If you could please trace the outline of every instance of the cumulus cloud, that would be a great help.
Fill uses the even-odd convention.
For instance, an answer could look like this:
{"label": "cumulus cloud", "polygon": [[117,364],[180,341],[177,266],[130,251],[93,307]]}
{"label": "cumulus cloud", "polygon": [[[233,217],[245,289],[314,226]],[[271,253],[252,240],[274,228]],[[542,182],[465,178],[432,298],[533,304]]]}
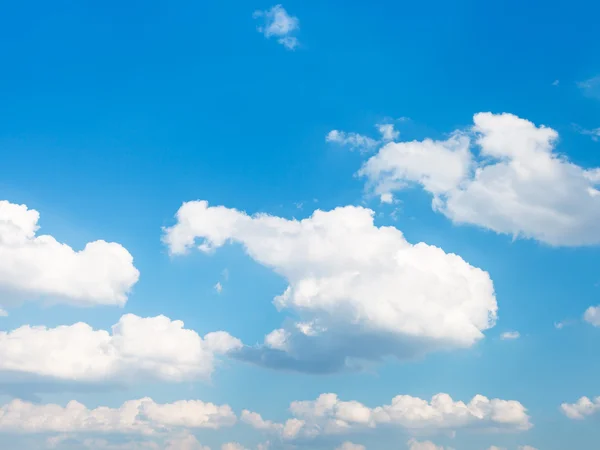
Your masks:
{"label": "cumulus cloud", "polygon": [[16,399],[0,407],[0,431],[15,433],[66,433],[70,435],[82,433],[133,433],[147,435],[181,429],[216,429],[233,425],[236,421],[236,416],[228,405],[217,405],[196,400],[186,400],[163,404],[156,403],[150,398],[126,401],[119,408],[101,407],[90,409],[78,402],[72,401],[65,406],[54,404],[35,404]]}
{"label": "cumulus cloud", "polygon": [[527,445],[523,445],[525,446],[519,446],[518,450],[538,450],[537,448]]}
{"label": "cumulus cloud", "polygon": [[338,447],[337,446],[336,450],[366,450],[365,446],[359,444],[355,444],[351,442],[348,441],[343,443]]}
{"label": "cumulus cloud", "polygon": [[293,50],[299,45],[299,41],[295,35],[299,29],[299,22],[298,17],[290,16],[284,8],[280,4],[264,11],[255,11],[253,15],[254,19],[262,19],[263,24],[257,28],[259,32],[263,34],[267,38],[275,37],[277,41],[289,50]]}
{"label": "cumulus cloud", "polygon": [[577,402],[572,404],[564,403],[561,405],[561,409],[564,414],[571,419],[581,420],[588,416],[592,415],[600,411],[600,396],[595,398],[593,400],[585,396],[580,398]]}
{"label": "cumulus cloud", "polygon": [[447,394],[437,394],[429,401],[406,395],[400,395],[393,398],[390,404],[371,408],[357,401],[341,401],[336,394],[321,394],[315,401],[295,401],[290,406],[291,418],[284,423],[276,423],[265,420],[258,414],[247,411],[241,415],[241,420],[260,430],[278,434],[285,439],[310,438],[321,435],[342,434],[382,427],[393,427],[400,428],[410,433],[432,433],[462,429],[483,429],[497,431],[525,431],[532,427],[524,406],[517,401],[490,399],[480,395],[475,396],[469,403],[454,400]]}
{"label": "cumulus cloud", "polygon": [[107,381],[119,383],[141,378],[168,381],[182,381],[209,377],[214,368],[215,356],[240,347],[242,343],[225,332],[212,332],[202,338],[194,330],[185,329],[182,321],[172,320],[164,316],[145,318],[126,313],[110,331],[95,330],[86,323],[81,323],[53,328],[24,326],[8,332],[0,331],[0,371],[14,374],[19,381],[25,374],[37,377],[77,382],[98,382]]}
{"label": "cumulus cloud", "polygon": [[377,195],[386,195],[412,185],[419,185],[433,197],[432,206],[455,223],[475,225],[515,237],[530,238],[555,246],[572,246],[600,244],[600,229],[597,225],[600,221],[600,168],[584,168],[569,161],[555,151],[559,133],[549,127],[539,126],[511,114],[477,113],[474,117],[474,124],[469,130],[457,130],[445,140],[436,141],[429,139],[421,141],[387,143],[364,164],[358,173],[368,180],[368,185]]}
{"label": "cumulus cloud", "polygon": [[[444,450],[444,447],[435,445],[433,442],[429,441],[423,441],[419,442],[413,438],[408,441],[407,444],[409,450]],[[451,449],[446,449],[449,450]]]}
{"label": "cumulus cloud", "polygon": [[503,332],[500,337],[503,340],[514,340],[519,338],[520,337],[520,333],[517,331],[506,331],[508,332]]}
{"label": "cumulus cloud", "polygon": [[600,305],[598,306],[592,306],[587,309],[584,314],[584,320],[592,325],[596,327],[600,327]]}
{"label": "cumulus cloud", "polygon": [[497,306],[492,282],[487,272],[470,265],[457,255],[445,253],[442,249],[422,243],[410,244],[398,229],[391,227],[375,227],[372,210],[353,206],[341,207],[328,212],[316,210],[311,217],[298,221],[261,214],[253,216],[221,206],[210,207],[205,200],[184,203],[177,213],[177,223],[166,230],[163,238],[172,254],[181,254],[196,246],[203,252],[210,253],[228,242],[238,242],[254,260],[272,269],[288,281],[288,288],[273,300],[277,309],[290,311],[297,317],[297,321],[287,321],[282,328],[268,334],[263,345],[256,347],[245,347],[235,354],[241,359],[271,367],[321,373],[353,368],[365,361],[376,361],[386,356],[408,358],[441,349],[468,348],[484,337],[483,332],[495,324]]}
{"label": "cumulus cloud", "polygon": [[0,204],[0,289],[5,294],[0,297],[0,301],[14,297],[38,298],[80,306],[107,305],[123,306],[132,287],[138,281],[139,273],[133,264],[133,257],[124,247],[117,243],[111,243],[100,240],[87,243],[83,250],[76,251],[66,244],[58,242],[55,238],[49,235],[38,235],[39,212],[24,205],[15,204],[2,200]]}

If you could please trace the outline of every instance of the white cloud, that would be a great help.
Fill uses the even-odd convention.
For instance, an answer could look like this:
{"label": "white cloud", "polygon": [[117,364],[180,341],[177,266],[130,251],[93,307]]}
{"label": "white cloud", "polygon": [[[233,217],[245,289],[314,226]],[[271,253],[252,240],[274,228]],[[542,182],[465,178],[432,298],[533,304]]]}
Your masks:
{"label": "white cloud", "polygon": [[46,446],[51,449],[66,450],[82,449],[91,450],[210,450],[209,447],[201,445],[195,436],[184,430],[173,433],[162,433],[158,434],[153,432],[145,436],[126,434],[119,436],[122,439],[116,439],[109,440],[97,437],[91,438],[80,437],[76,434],[65,434],[52,436],[46,439]]}
{"label": "white cloud", "polygon": [[326,136],[326,142],[335,143],[340,145],[349,147],[352,150],[358,150],[361,152],[366,152],[375,148],[383,143],[395,140],[399,137],[400,133],[395,129],[393,124],[377,124],[376,127],[381,135],[381,140],[377,140],[370,137],[353,132],[348,133],[340,130],[331,130]]}
{"label": "white cloud", "polygon": [[520,333],[517,331],[506,331],[508,332],[503,332],[500,337],[503,340],[514,340],[520,338]]}
{"label": "white cloud", "polygon": [[432,433],[474,428],[490,430],[525,431],[532,427],[523,405],[516,401],[509,401],[498,399],[489,399],[478,394],[468,403],[453,400],[448,394],[439,394],[432,397],[431,401],[405,395],[400,395],[393,398],[391,404],[371,408],[357,401],[342,401],[334,394],[323,394],[313,401],[293,401],[289,409],[293,417],[281,424],[264,420],[259,414],[246,411],[241,415],[241,420],[260,430],[278,434],[285,439],[307,438],[330,434],[342,434],[382,427],[394,427],[403,429],[410,433]]}
{"label": "white cloud", "polygon": [[592,325],[596,327],[600,327],[600,305],[598,306],[592,306],[588,308],[584,314],[584,320]]}
{"label": "white cloud", "polygon": [[433,442],[429,441],[422,441],[420,442],[414,439],[410,439],[407,443],[408,447],[409,450],[444,450],[444,447],[435,445]]}
{"label": "white cloud", "polygon": [[222,292],[223,288],[221,282],[217,282],[214,286],[215,291],[219,294]]}
{"label": "white cloud", "polygon": [[9,332],[0,331],[0,371],[38,376],[77,382],[91,382],[110,381],[119,383],[148,378],[169,381],[182,381],[209,377],[214,368],[215,354],[222,354],[241,346],[241,342],[224,332],[209,333],[203,339],[194,331],[185,328],[182,321],[173,321],[164,316],[145,318],[126,313],[112,329],[112,334],[104,330],[95,330],[87,324],[81,323],[53,328],[24,326]]}
{"label": "white cloud", "polygon": [[397,130],[395,130],[394,126],[395,125],[387,123],[389,124],[378,124],[377,127],[382,136],[382,140],[385,142],[390,141],[392,141],[398,138],[400,134]]}
{"label": "white cloud", "polygon": [[557,79],[553,81],[552,85],[554,86],[558,86],[560,84],[560,80]]}
{"label": "white cloud", "polygon": [[229,443],[225,443],[221,446],[221,450],[248,450],[244,446],[236,442],[227,442]]}
{"label": "white cloud", "polygon": [[505,448],[501,448],[496,446],[492,446],[487,450],[506,450]]}
{"label": "white cloud", "polygon": [[347,441],[347,442],[342,443],[341,445],[336,448],[336,450],[366,450],[365,446],[359,444],[355,444]]}
{"label": "white cloud", "polygon": [[579,133],[585,135],[590,136],[591,139],[596,142],[600,140],[600,127],[592,129],[587,129],[576,125],[575,128]]}
{"label": "white cloud", "polygon": [[527,445],[523,445],[525,446],[519,446],[518,450],[538,450],[537,448]]}
{"label": "white cloud", "polygon": [[1,308],[0,309],[0,317],[7,317],[8,315],[8,313],[4,310]]}
{"label": "white cloud", "polygon": [[100,240],[87,243],[83,250],[76,251],[66,244],[58,242],[52,235],[37,235],[39,214],[36,210],[2,200],[0,204],[0,289],[5,293],[0,297],[10,299],[12,294],[30,299],[40,297],[56,302],[67,303],[80,306],[105,305],[114,305],[123,306],[132,287],[138,281],[139,271],[134,267],[132,255],[121,245]]}
{"label": "white cloud", "polygon": [[353,150],[367,151],[376,147],[379,145],[379,141],[373,139],[369,137],[355,133],[347,133],[343,131],[333,130],[326,135],[326,142],[336,143],[340,145],[347,146]]}
{"label": "white cloud", "polygon": [[0,407],[0,431],[15,433],[133,433],[147,435],[181,429],[198,428],[216,429],[233,425],[236,421],[236,416],[228,405],[217,405],[196,400],[185,400],[164,404],[157,404],[150,398],[127,401],[117,408],[101,407],[90,409],[75,401],[71,401],[64,407],[57,404],[35,404],[16,399]]}
{"label": "white cloud", "polygon": [[379,195],[395,192],[412,184],[420,185],[433,196],[432,207],[458,224],[472,224],[516,237],[531,238],[556,246],[572,246],[600,244],[600,228],[596,226],[600,221],[600,168],[587,169],[574,164],[555,152],[558,133],[551,128],[539,126],[510,114],[477,113],[474,117],[474,126],[466,131],[456,131],[445,141],[435,141],[428,139],[420,141],[388,143],[364,164],[358,173],[368,179],[368,185]]}
{"label": "white cloud", "polygon": [[258,27],[258,31],[264,34],[265,38],[277,37],[277,42],[281,44],[289,50],[294,50],[299,44],[298,40],[295,34],[299,29],[299,22],[298,17],[290,16],[281,5],[277,5],[268,10],[262,11],[255,11],[252,17],[263,19],[263,25]]}
{"label": "white cloud", "polygon": [[296,323],[288,323],[282,329],[268,335],[266,345],[258,347],[246,347],[236,355],[248,361],[273,367],[312,372],[333,372],[368,360],[375,361],[388,355],[404,358],[440,349],[467,348],[484,337],[482,332],[495,325],[497,306],[492,282],[487,272],[470,265],[457,255],[445,253],[442,249],[422,243],[414,244],[407,242],[400,231],[392,227],[376,227],[373,223],[373,210],[353,206],[343,207],[327,212],[316,210],[311,217],[298,221],[262,214],[253,216],[221,206],[211,207],[204,201],[185,202],[177,214],[177,224],[165,230],[164,240],[172,254],[180,254],[197,245],[202,252],[209,253],[228,242],[239,242],[254,260],[272,269],[287,280],[290,286],[273,301],[278,310],[291,310],[300,320]]}
{"label": "white cloud", "polygon": [[585,396],[580,398],[577,402],[572,404],[564,403],[561,405],[561,409],[564,414],[568,417],[572,419],[576,419],[580,420],[586,417],[594,414],[600,411],[600,396],[595,398],[593,400]]}
{"label": "white cloud", "polygon": [[578,87],[582,90],[584,94],[590,97],[600,98],[600,74],[584,81],[577,83]]}

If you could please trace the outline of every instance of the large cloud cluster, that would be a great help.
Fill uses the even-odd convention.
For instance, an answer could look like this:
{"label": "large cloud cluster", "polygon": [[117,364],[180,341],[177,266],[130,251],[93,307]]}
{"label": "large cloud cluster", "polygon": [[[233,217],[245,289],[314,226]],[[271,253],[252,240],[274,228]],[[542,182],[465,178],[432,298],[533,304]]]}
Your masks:
{"label": "large cloud cluster", "polygon": [[468,348],[484,337],[482,332],[495,325],[497,306],[493,285],[488,273],[467,263],[458,255],[446,253],[440,248],[422,243],[410,244],[396,227],[375,227],[371,210],[355,206],[340,207],[328,212],[318,210],[304,220],[293,220],[262,214],[250,216],[243,212],[221,206],[210,207],[206,201],[193,201],[184,204],[177,213],[177,224],[165,230],[164,240],[172,254],[181,254],[196,246],[207,254],[228,242],[239,243],[254,260],[272,269],[287,280],[290,286],[274,300],[276,308],[293,312],[298,320],[268,334],[263,345],[257,348],[245,348],[238,354],[240,358],[274,367],[313,372],[331,372],[369,360],[378,360],[388,355],[405,358],[439,349]]}
{"label": "large cloud cluster", "polygon": [[433,196],[433,207],[456,223],[475,225],[517,237],[532,238],[554,246],[573,246],[599,244],[600,240],[600,168],[583,168],[569,161],[555,151],[559,133],[549,127],[539,126],[511,114],[478,113],[473,116],[474,125],[469,130],[457,130],[446,140],[426,140],[407,142],[391,142],[385,145],[363,165],[358,174],[367,178],[369,186],[383,198],[389,198],[394,192],[416,183]]}

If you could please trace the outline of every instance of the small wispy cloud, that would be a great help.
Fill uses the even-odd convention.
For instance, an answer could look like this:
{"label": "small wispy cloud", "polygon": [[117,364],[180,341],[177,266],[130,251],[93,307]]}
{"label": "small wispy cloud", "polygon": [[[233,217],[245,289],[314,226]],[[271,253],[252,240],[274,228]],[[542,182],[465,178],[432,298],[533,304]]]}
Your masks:
{"label": "small wispy cloud", "polygon": [[500,337],[503,340],[514,340],[520,338],[521,334],[517,331],[508,331],[501,334]]}
{"label": "small wispy cloud", "polygon": [[219,294],[222,292],[223,288],[221,282],[217,282],[214,286],[215,291]]}
{"label": "small wispy cloud", "polygon": [[578,82],[577,85],[584,93],[586,95],[591,97],[600,98],[600,75],[596,75],[598,76],[593,77],[581,82]]}
{"label": "small wispy cloud", "polygon": [[0,309],[0,317],[4,317],[8,316],[8,313],[4,310],[1,308]]}
{"label": "small wispy cloud", "polygon": [[263,19],[263,24],[256,29],[267,38],[273,37],[277,38],[277,42],[281,44],[289,50],[293,50],[298,47],[299,41],[295,35],[299,29],[299,22],[298,17],[290,16],[280,3],[267,10],[262,11],[258,10],[253,13],[254,19]]}
{"label": "small wispy cloud", "polygon": [[557,78],[556,81],[555,79],[552,83],[552,86],[559,86],[560,82]]}
{"label": "small wispy cloud", "polygon": [[326,135],[326,142],[330,142],[349,147],[353,150],[367,151],[376,147],[379,145],[379,141],[363,135],[353,132],[347,133],[343,131],[333,130]]}
{"label": "small wispy cloud", "polygon": [[375,125],[381,136],[380,139],[376,139],[353,132],[346,132],[335,129],[330,131],[325,138],[326,142],[334,143],[348,147],[352,150],[358,150],[361,152],[366,152],[375,148],[382,144],[396,140],[401,133],[395,129],[394,124],[390,123],[383,123]]}
{"label": "small wispy cloud", "polygon": [[592,140],[596,142],[600,141],[600,127],[591,129],[587,129],[575,124],[573,125],[576,131],[581,134],[584,135],[590,136]]}

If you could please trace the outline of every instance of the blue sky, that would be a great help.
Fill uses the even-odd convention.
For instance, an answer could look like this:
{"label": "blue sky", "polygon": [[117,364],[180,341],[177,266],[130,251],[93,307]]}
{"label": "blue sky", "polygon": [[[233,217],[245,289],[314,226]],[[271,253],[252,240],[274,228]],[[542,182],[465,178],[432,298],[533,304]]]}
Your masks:
{"label": "blue sky", "polygon": [[[106,449],[313,449],[506,450],[594,449],[600,441],[600,358],[599,259],[600,179],[600,45],[595,28],[600,7],[589,1],[555,2],[394,2],[290,1],[282,3],[206,2],[19,2],[4,6],[0,21],[3,69],[0,73],[0,201],[0,329],[0,441],[9,448]],[[135,402],[133,419],[119,409],[127,400]],[[86,407],[77,413],[65,406],[73,399]],[[403,395],[403,409],[390,407],[397,395]],[[102,417],[95,407],[113,408]]]}

